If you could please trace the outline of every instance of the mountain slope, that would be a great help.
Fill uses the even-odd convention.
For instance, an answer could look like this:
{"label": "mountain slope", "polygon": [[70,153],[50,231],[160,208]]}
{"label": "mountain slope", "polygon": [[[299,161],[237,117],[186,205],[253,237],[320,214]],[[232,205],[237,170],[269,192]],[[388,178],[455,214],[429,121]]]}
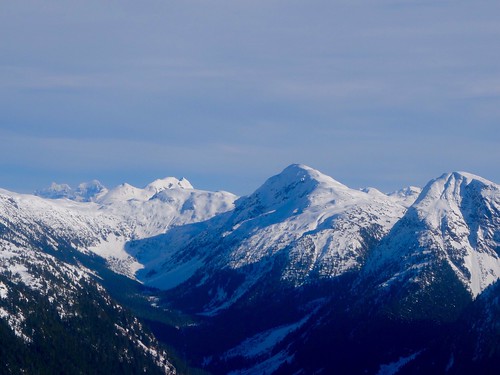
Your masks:
{"label": "mountain slope", "polygon": [[[494,183],[468,173],[450,173],[431,181],[422,191],[419,197],[379,243],[371,249],[360,271],[347,291],[331,288],[332,294],[314,315],[295,331],[290,332],[275,345],[268,356],[259,358],[274,365],[276,374],[300,373],[405,374],[438,373],[462,374],[471,373],[496,373],[500,341],[498,326],[498,283],[500,268],[498,261],[499,219],[499,187]],[[253,374],[259,367],[257,362],[246,362],[246,371]]]}
{"label": "mountain slope", "polygon": [[95,282],[93,272],[79,264],[72,265],[61,261],[40,249],[29,246],[17,246],[1,238],[0,243],[0,354],[2,360],[0,373],[59,373],[62,369],[66,373],[93,373],[97,374],[116,373],[132,374],[143,372],[154,374],[175,374],[175,370],[168,360],[168,356],[151,334],[146,331],[138,320],[130,315],[124,308],[113,301],[103,287]]}
{"label": "mountain slope", "polygon": [[125,184],[111,190],[103,189],[89,201],[78,198],[47,199],[0,190],[0,228],[9,233],[9,240],[22,244],[38,243],[57,249],[61,244],[71,246],[83,252],[92,252],[107,259],[110,269],[134,278],[135,272],[143,266],[125,251],[125,246],[128,241],[160,234],[175,226],[206,220],[219,213],[232,209],[235,195],[225,192],[211,192],[193,189],[190,183],[184,179],[166,178],[154,182],[141,189]]}
{"label": "mountain slope", "polygon": [[369,249],[385,235],[406,210],[399,200],[383,194],[375,195],[351,189],[311,168],[303,165],[291,165],[279,174],[271,178],[252,194],[236,201],[234,210],[217,216],[201,225],[196,224],[173,231],[157,237],[131,242],[129,248],[130,255],[151,259],[138,274],[139,279],[148,285],[164,289],[169,289],[189,280],[187,284],[180,287],[188,293],[204,293],[204,297],[196,298],[198,302],[205,301],[205,307],[199,306],[206,313],[214,313],[231,305],[252,288],[270,277],[278,283],[297,287],[317,280],[334,278],[360,269]]}
{"label": "mountain slope", "polygon": [[[235,196],[224,192],[214,193],[193,189],[187,180],[168,178],[154,181],[143,189],[131,189],[139,194],[134,198],[119,193],[123,188],[92,190],[97,184],[84,184],[64,195],[52,195],[50,199],[0,190],[0,340],[10,343],[1,350],[5,365],[14,371],[53,373],[62,368],[69,372],[80,373],[175,373],[165,351],[159,347],[153,336],[126,310],[111,300],[106,290],[94,281],[105,273],[95,255],[103,256],[109,268],[132,278],[141,265],[125,251],[125,245],[131,239],[162,233],[175,226],[206,219],[221,211],[231,209]],[[110,277],[105,284],[114,290],[118,290]],[[91,270],[81,265],[80,259],[95,270]],[[90,357],[82,356],[79,350],[85,350]],[[57,351],[65,352],[58,357]]]}
{"label": "mountain slope", "polygon": [[[154,249],[161,255],[138,275],[141,280],[154,286],[169,288],[164,300],[187,311],[200,313],[210,317],[205,327],[186,329],[184,334],[191,338],[201,366],[203,358],[211,358],[207,368],[219,374],[235,370],[245,373],[258,373],[265,368],[279,373],[314,372],[375,373],[416,363],[445,336],[478,294],[499,277],[498,250],[498,185],[466,173],[450,173],[432,181],[422,190],[411,188],[388,196],[373,189],[362,191],[353,190],[306,166],[293,165],[267,181],[254,193],[237,201],[233,210],[199,225],[184,227],[161,236],[132,244],[135,251],[144,252]],[[357,348],[367,354],[365,358],[357,358]],[[210,343],[199,349],[194,340]],[[182,271],[186,278],[173,277]]]}
{"label": "mountain slope", "polygon": [[[379,291],[397,290],[400,295],[404,290],[413,291],[406,298],[416,301],[426,295],[435,299],[436,288],[442,289],[442,304],[451,296],[455,295],[454,291],[462,295],[457,289],[464,289],[473,298],[477,297],[482,291],[500,277],[500,187],[492,182],[470,174],[456,172],[443,175],[437,179],[433,180],[425,187],[417,200],[372,253],[364,270],[366,277],[372,278]],[[457,299],[450,304],[459,303]]]}
{"label": "mountain slope", "polygon": [[98,180],[92,180],[94,181],[79,184],[76,189],[72,189],[69,185],[52,183],[51,186],[45,189],[37,190],[34,194],[40,197],[50,199],[59,199],[64,198],[81,202],[88,202],[95,201],[108,192],[107,188],[102,185]]}
{"label": "mountain slope", "polygon": [[[375,189],[354,190],[309,167],[295,164],[272,177],[251,195],[237,199],[229,193],[197,191],[184,179],[159,179],[141,189],[125,184],[92,197],[85,203],[82,198],[46,199],[0,191],[0,230],[6,275],[12,278],[0,278],[0,298],[15,296],[18,288],[34,289],[47,304],[54,295],[37,292],[36,285],[52,285],[38,259],[48,259],[69,274],[79,269],[84,278],[58,283],[64,301],[64,289],[80,290],[77,284],[100,282],[132,306],[144,307],[156,334],[181,351],[192,363],[215,373],[347,373],[351,374],[456,372],[494,368],[500,340],[497,328],[500,233],[500,186],[465,172],[448,173],[430,182],[424,189],[410,187],[387,195]],[[1,313],[0,337],[14,337],[22,349],[32,332],[24,326],[25,316],[16,315],[16,308],[3,307],[8,313]],[[141,281],[143,285],[112,273],[101,264],[95,254],[102,256],[112,270]],[[19,257],[22,252],[38,254],[24,261]],[[55,298],[51,323],[59,316]],[[132,293],[123,290],[132,284]],[[461,358],[474,355],[474,361]]]}

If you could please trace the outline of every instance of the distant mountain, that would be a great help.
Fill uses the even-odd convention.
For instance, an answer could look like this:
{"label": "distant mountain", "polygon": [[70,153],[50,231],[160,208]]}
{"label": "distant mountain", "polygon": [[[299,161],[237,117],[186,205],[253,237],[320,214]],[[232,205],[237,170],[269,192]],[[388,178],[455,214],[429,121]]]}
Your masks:
{"label": "distant mountain", "polygon": [[[92,252],[105,258],[114,271],[133,277],[134,273],[143,266],[128,254],[125,248],[126,243],[134,239],[144,238],[164,233],[172,227],[207,220],[215,215],[232,209],[236,196],[226,192],[211,192],[194,189],[187,180],[170,177],[153,181],[143,189],[124,184],[110,190],[95,188],[101,184],[81,184],[76,191],[55,187],[51,190],[62,193],[45,194],[49,199],[13,193],[4,190],[0,192],[0,222],[25,241],[41,241],[56,248],[61,242],[68,243],[84,252]],[[77,196],[76,192],[94,194],[83,200],[83,195]],[[17,222],[23,224],[18,227]]]}
{"label": "distant mountain", "polygon": [[[0,190],[0,342],[5,343],[0,350],[3,363],[15,373],[55,373],[62,369],[67,373],[176,373],[167,358],[167,353],[159,347],[157,342],[131,314],[111,299],[106,289],[119,290],[95,256],[101,256],[111,270],[134,278],[134,272],[142,266],[126,252],[126,243],[132,239],[162,233],[175,226],[203,220],[231,208],[235,196],[229,193],[196,190],[184,179],[169,178],[155,181],[142,189],[133,188],[127,189],[138,193],[134,198],[123,193],[125,184],[109,191],[97,183],[82,184],[75,190],[54,185],[42,194],[50,199]],[[85,351],[91,359],[81,355],[80,350]]]}
{"label": "distant mountain", "polygon": [[50,199],[60,199],[64,198],[80,202],[89,202],[96,201],[101,196],[107,193],[108,189],[97,180],[92,180],[94,181],[79,184],[76,189],[72,189],[69,185],[52,183],[49,188],[35,191],[34,194],[40,197]]}
{"label": "distant mountain", "polygon": [[[494,183],[466,173],[450,173],[432,181],[423,189],[409,188],[387,195],[373,189],[354,190],[306,166],[294,164],[267,181],[254,193],[236,201],[234,210],[203,223],[180,228],[157,237],[131,242],[131,255],[155,254],[137,275],[145,284],[167,289],[164,304],[213,317],[215,326],[202,337],[210,343],[205,349],[205,356],[212,358],[207,368],[219,373],[236,369],[245,373],[260,373],[264,368],[285,374],[307,369],[307,373],[321,370],[344,373],[374,373],[405,366],[430,350],[433,341],[446,335],[446,326],[458,320],[477,296],[499,277],[499,187]],[[368,356],[355,365],[347,361],[355,350],[350,340],[356,340]],[[370,342],[385,333],[389,341],[369,349]],[[245,333],[239,333],[241,321],[245,321]],[[201,336],[205,330],[193,330]]]}
{"label": "distant mountain", "polygon": [[158,179],[149,184],[143,189],[135,187],[126,183],[122,184],[103,195],[97,200],[99,203],[108,204],[128,201],[131,200],[146,201],[152,198],[157,194],[163,191],[169,191],[170,194],[172,191],[195,190],[187,180],[183,178],[179,180],[173,177],[168,177],[163,179]]}
{"label": "distant mountain", "polygon": [[397,199],[403,204],[408,207],[412,205],[420,194],[422,190],[421,188],[413,186],[410,186],[393,192],[387,195],[389,195],[389,196]]}
{"label": "distant mountain", "polygon": [[193,276],[192,283],[197,286],[189,290],[205,289],[218,278],[220,272],[239,280],[226,285],[231,285],[229,289],[223,285],[211,285],[219,291],[206,302],[203,312],[215,311],[235,301],[256,284],[274,274],[283,282],[299,286],[311,280],[334,277],[360,269],[370,247],[384,236],[404,213],[406,209],[399,201],[382,194],[376,196],[360,191],[351,189],[311,168],[301,165],[291,165],[281,173],[271,178],[252,194],[236,201],[234,210],[216,217],[205,224],[207,228],[178,246],[171,246],[179,232],[170,232],[162,236],[130,243],[131,254],[138,255],[155,252],[154,263],[140,271],[139,278],[147,284],[161,289],[170,288],[187,279],[171,277],[180,273],[184,276]]}
{"label": "distant mountain", "polygon": [[[425,187],[417,200],[383,240],[380,245],[373,250],[364,269],[365,274],[369,277],[373,277],[378,293],[396,291],[400,299],[405,300],[400,308],[405,309],[411,314],[415,314],[415,304],[420,305],[419,309],[423,315],[442,313],[449,314],[451,306],[467,302],[461,289],[467,292],[470,298],[474,298],[500,277],[500,214],[500,186],[474,175],[463,173],[450,173],[433,180]],[[431,299],[436,299],[436,293],[440,294],[440,308],[436,308]],[[421,303],[421,299],[429,299],[427,304]]]}
{"label": "distant mountain", "polygon": [[[0,282],[0,307],[0,338],[16,337],[16,345],[6,347],[10,359],[17,348],[28,350],[33,331],[26,323],[26,309],[36,301],[40,306],[56,305],[46,324],[57,327],[58,306],[75,306],[74,296],[85,290],[102,305],[111,327],[121,327],[136,322],[131,315],[114,315],[100,302],[109,300],[109,294],[147,320],[154,333],[188,361],[215,374],[236,373],[246,374],[335,373],[343,374],[494,373],[500,345],[498,325],[498,286],[500,275],[500,185],[466,172],[447,173],[429,182],[424,188],[408,187],[387,195],[373,188],[354,190],[308,166],[293,164],[271,178],[249,196],[239,198],[229,193],[196,190],[187,180],[168,177],[139,188],[126,184],[108,190],[97,183],[83,184],[74,190],[61,184],[33,197],[0,190],[0,255],[5,277]],[[169,372],[172,368],[153,337],[140,333],[140,341],[148,348],[137,358],[151,358],[147,353],[157,353],[152,365]],[[20,293],[36,295],[23,307],[9,298]],[[137,348],[135,335],[123,339]],[[53,296],[51,289],[57,290],[63,303]],[[58,269],[53,276],[43,270]],[[69,330],[78,327],[73,318]],[[64,302],[71,294],[72,302]]]}

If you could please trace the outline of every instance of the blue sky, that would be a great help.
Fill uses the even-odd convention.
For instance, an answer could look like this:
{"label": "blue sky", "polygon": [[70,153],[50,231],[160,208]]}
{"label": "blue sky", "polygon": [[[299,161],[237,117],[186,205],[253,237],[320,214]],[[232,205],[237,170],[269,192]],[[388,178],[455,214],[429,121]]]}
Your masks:
{"label": "blue sky", "polygon": [[0,3],[0,187],[27,193],[55,182],[72,184],[96,178],[111,187],[125,181],[140,187],[157,178],[167,176],[187,177],[198,188],[247,194],[290,163],[305,163],[352,187],[373,186],[387,192],[409,184],[422,185],[446,171],[464,170],[500,183],[500,10],[499,1],[414,1],[408,0],[294,1],[261,0],[111,1],[5,1]]}

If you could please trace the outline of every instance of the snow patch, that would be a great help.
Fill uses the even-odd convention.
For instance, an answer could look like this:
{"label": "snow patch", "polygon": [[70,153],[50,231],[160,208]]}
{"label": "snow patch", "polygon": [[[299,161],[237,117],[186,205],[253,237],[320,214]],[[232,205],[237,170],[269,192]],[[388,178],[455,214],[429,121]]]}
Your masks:
{"label": "snow patch", "polygon": [[421,352],[422,351],[418,351],[418,352],[412,354],[406,357],[401,357],[396,361],[390,363],[381,365],[377,375],[393,375],[397,374],[400,369],[408,363],[414,360]]}
{"label": "snow patch", "polygon": [[149,286],[150,286],[162,289],[170,289],[180,284],[188,279],[202,266],[203,262],[201,259],[193,258],[188,261],[180,264],[171,269],[167,272],[149,271],[149,276],[146,272],[146,269],[139,271],[138,278],[143,281]]}
{"label": "snow patch", "polygon": [[0,299],[6,299],[8,296],[8,290],[7,286],[4,283],[0,282]]}
{"label": "snow patch", "polygon": [[224,355],[225,358],[230,358],[238,356],[241,356],[249,358],[256,357],[269,353],[273,348],[289,334],[301,327],[310,318],[311,314],[309,314],[299,322],[274,328],[256,335],[244,341],[236,347],[228,351]]}
{"label": "snow patch", "polygon": [[256,365],[250,368],[232,371],[227,374],[230,375],[250,375],[271,374],[277,370],[283,364],[287,362],[290,363],[293,361],[294,356],[285,351],[281,351],[268,359],[259,363]]}

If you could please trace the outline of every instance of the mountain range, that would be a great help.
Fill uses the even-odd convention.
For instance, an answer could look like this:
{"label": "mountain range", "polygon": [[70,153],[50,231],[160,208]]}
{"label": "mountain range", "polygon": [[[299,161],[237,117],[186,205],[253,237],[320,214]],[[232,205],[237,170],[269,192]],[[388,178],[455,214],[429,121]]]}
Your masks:
{"label": "mountain range", "polygon": [[[170,177],[154,181],[142,189],[125,184],[109,190],[97,181],[81,184],[76,188],[55,184],[30,196],[0,189],[0,337],[5,369],[28,370],[42,366],[37,353],[49,352],[49,340],[72,349],[73,344],[63,344],[63,326],[88,338],[89,349],[100,343],[116,349],[110,357],[76,361],[76,351],[50,348],[52,361],[45,364],[48,369],[76,363],[67,373],[87,372],[91,366],[138,374],[137,368],[164,373],[203,371],[216,374],[286,374],[337,373],[344,374],[495,373],[500,355],[499,301],[500,255],[500,185],[466,172],[445,173],[422,188],[408,187],[387,195],[373,188],[354,190],[308,166],[293,164],[271,178],[250,195],[241,198],[230,193],[196,190],[187,180]],[[21,348],[30,360],[24,361],[14,354]],[[120,344],[101,338],[104,332]]]}

